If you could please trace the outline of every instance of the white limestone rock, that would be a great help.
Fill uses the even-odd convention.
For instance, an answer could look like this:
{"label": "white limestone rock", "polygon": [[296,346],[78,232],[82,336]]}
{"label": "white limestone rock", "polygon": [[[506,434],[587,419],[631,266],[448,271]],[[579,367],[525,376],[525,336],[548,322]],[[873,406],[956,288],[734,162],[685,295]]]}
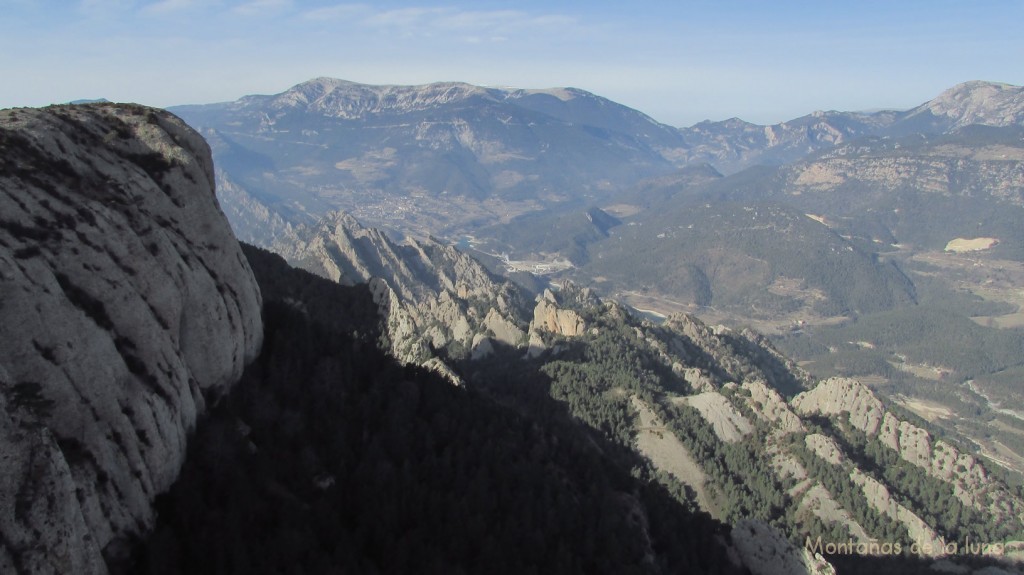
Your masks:
{"label": "white limestone rock", "polygon": [[102,573],[107,569],[102,559],[118,559],[124,542],[153,523],[152,499],[172,484],[184,459],[187,436],[209,399],[224,394],[259,351],[262,340],[261,299],[254,277],[216,201],[211,153],[203,139],[172,114],[139,106],[102,104],[0,111],[0,331],[0,395],[6,408],[0,411],[0,432],[4,456],[0,503],[3,554],[36,572]]}
{"label": "white limestone rock", "polygon": [[801,421],[778,392],[762,381],[751,380],[743,382],[741,389],[745,390],[749,395],[747,402],[756,415],[767,421],[772,422],[783,434],[803,431],[804,427]]}
{"label": "white limestone rock", "polygon": [[555,304],[545,297],[540,299],[535,307],[533,321],[531,325],[531,329],[555,334],[566,337],[576,337],[583,334],[587,328],[584,321],[576,311],[569,309],[561,309],[556,302]]}
{"label": "white limestone rock", "polygon": [[314,226],[299,226],[272,248],[297,266],[337,282],[349,285],[368,282],[390,343],[392,355],[401,362],[426,366],[427,361],[434,358],[431,347],[467,350],[478,358],[488,355],[488,349],[474,351],[484,337],[493,335],[493,342],[522,347],[526,339],[524,322],[516,302],[520,296],[512,284],[494,277],[477,261],[453,247],[431,239],[408,239],[399,244],[379,230],[364,227],[346,212],[330,212]]}
{"label": "white limestone rock", "polygon": [[740,441],[753,431],[753,426],[729,401],[726,397],[716,391],[708,391],[685,398],[685,403],[697,409],[705,420],[711,425],[713,430],[720,440],[727,443],[734,443]]}
{"label": "white limestone rock", "polygon": [[836,415],[848,412],[851,424],[869,435],[876,435],[885,412],[881,401],[866,387],[856,380],[836,377],[829,379],[810,390],[799,394],[791,402],[795,410],[800,414],[814,413],[825,415]]}
{"label": "white limestone rock", "polygon": [[883,444],[897,452],[901,458],[915,465],[933,477],[951,484],[957,498],[966,505],[992,515],[997,522],[1002,518],[1024,518],[1024,502],[1000,482],[990,477],[981,463],[969,454],[961,452],[950,443],[932,438],[928,431],[898,418],[885,410],[880,400],[865,386],[856,380],[843,378],[833,378],[823,382],[813,389],[796,396],[791,403],[797,412],[803,414],[836,415],[847,414],[852,425],[870,436],[876,436]]}

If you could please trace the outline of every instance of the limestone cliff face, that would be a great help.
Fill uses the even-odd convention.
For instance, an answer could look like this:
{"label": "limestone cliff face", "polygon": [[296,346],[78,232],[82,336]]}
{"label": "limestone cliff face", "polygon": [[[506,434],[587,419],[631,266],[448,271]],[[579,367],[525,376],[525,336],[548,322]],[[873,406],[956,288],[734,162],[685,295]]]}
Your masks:
{"label": "limestone cliff face", "polygon": [[866,387],[856,380],[845,378],[833,378],[823,382],[813,389],[799,395],[792,400],[792,405],[798,413],[806,415],[847,415],[851,424],[869,436],[877,437],[883,444],[894,450],[905,460],[917,466],[930,475],[952,485],[956,496],[965,504],[990,514],[997,518],[1024,518],[1024,502],[1014,495],[1001,483],[992,479],[978,460],[941,439],[935,439],[925,430],[907,421],[903,421],[885,409],[881,401]]}
{"label": "limestone cliff face", "polygon": [[[529,342],[526,358],[537,357],[553,347],[554,342],[559,338],[571,338],[583,335],[588,326],[579,311],[587,309],[596,309],[605,305],[587,288],[581,288],[570,282],[565,282],[557,294],[548,288],[543,293],[536,297],[532,320],[529,325]],[[615,310],[614,304],[608,309]],[[617,313],[624,313],[620,309]]]}
{"label": "limestone cliff face", "polygon": [[1007,84],[981,81],[969,81],[950,88],[934,99],[908,111],[905,116],[909,119],[928,114],[942,120],[941,125],[947,130],[963,127],[972,124],[978,124],[992,126],[1007,126],[1024,124],[1024,88]]}
{"label": "limestone cliff face", "polygon": [[135,106],[104,104],[0,111],[0,449],[3,461],[0,472],[0,572],[101,573],[123,550],[121,544],[153,523],[152,500],[172,483],[185,456],[186,438],[209,399],[227,391],[258,352],[262,341],[261,300],[256,282],[215,199],[212,163],[206,142],[170,113]]}
{"label": "limestone cliff face", "polygon": [[919,516],[896,500],[884,484],[857,468],[848,465],[849,460],[843,450],[833,438],[812,432],[805,437],[805,444],[816,456],[834,466],[849,467],[849,475],[852,483],[860,487],[868,504],[878,512],[903,525],[912,540],[926,545],[925,549],[933,550],[941,554],[945,544],[944,539]]}
{"label": "limestone cliff face", "polygon": [[796,164],[784,172],[787,193],[795,195],[831,191],[841,187],[869,190],[862,198],[850,200],[857,207],[884,197],[896,191],[910,187],[923,192],[946,196],[990,197],[1000,201],[1019,206],[1024,204],[1020,191],[1024,183],[1024,152],[1019,146],[993,145],[984,146],[966,146],[946,145],[905,152],[898,149],[892,150],[881,145],[878,152],[865,152],[855,146],[843,147],[819,159]]}
{"label": "limestone cliff face", "polygon": [[538,300],[534,313],[532,328],[538,330],[548,332],[565,337],[575,337],[581,335],[587,326],[581,316],[575,311],[571,309],[561,309],[555,295],[549,290],[545,290],[544,294]]}

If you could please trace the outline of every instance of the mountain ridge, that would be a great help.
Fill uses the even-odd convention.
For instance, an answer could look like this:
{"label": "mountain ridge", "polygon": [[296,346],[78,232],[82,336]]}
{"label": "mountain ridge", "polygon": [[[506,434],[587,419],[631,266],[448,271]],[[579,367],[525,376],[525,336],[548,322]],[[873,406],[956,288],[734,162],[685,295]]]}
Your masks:
{"label": "mountain ridge", "polygon": [[[31,298],[57,298],[61,315],[24,339],[20,321],[0,322],[8,346],[0,370],[0,446],[23,454],[0,474],[0,522],[4,535],[0,564],[5,570],[104,572],[114,567],[143,572],[278,572],[285,570],[418,571],[563,569],[578,572],[834,572],[826,560],[801,544],[807,538],[946,543],[964,534],[1005,542],[1024,535],[1024,503],[978,460],[896,413],[859,382],[816,380],[754,331],[710,325],[683,313],[654,324],[570,281],[533,298],[448,244],[429,238],[398,242],[343,212],[331,212],[317,224],[284,229],[299,238],[281,250],[331,281],[287,266],[282,258],[255,248],[238,249],[213,196],[216,178],[205,146],[173,116],[136,107],[99,105],[51,110],[53,130],[1,131],[4,216],[0,239],[3,286],[0,314],[30,314],[39,309]],[[66,469],[78,470],[108,505],[81,515],[102,525],[105,510],[131,505],[136,522],[115,513],[117,539],[157,529],[133,550],[128,541],[79,546],[69,568],[61,569],[65,549],[86,541],[87,521],[73,517],[78,496]],[[200,419],[198,413],[170,414],[175,457],[158,448],[167,433],[138,421],[143,410],[161,411],[163,377],[184,384],[176,391],[210,407],[185,458],[180,436]],[[804,213],[772,207],[732,205],[747,227],[842,238]],[[86,401],[53,393],[72,372],[59,366],[69,357],[111,366],[123,376]],[[585,209],[577,215],[609,238],[630,225],[602,210]],[[46,340],[69,324],[90,327],[71,343],[90,347],[75,356]],[[944,547],[939,553],[910,551],[902,560],[928,570],[931,559],[959,560]],[[35,426],[44,421],[64,438],[80,422],[92,431],[72,442],[51,440]],[[190,377],[175,374],[176,353],[200,354]],[[57,276],[36,291],[10,278]],[[863,570],[874,558],[825,553]],[[181,480],[145,480],[151,470],[172,475],[184,457]],[[152,269],[184,274],[203,285],[168,281]],[[47,111],[14,111],[18,124]],[[714,172],[702,167],[692,177],[717,183]],[[47,537],[42,548],[33,545],[32,524]],[[126,287],[156,296],[136,301]],[[54,518],[71,521],[66,529],[52,527]],[[835,239],[836,252],[856,251]]]}

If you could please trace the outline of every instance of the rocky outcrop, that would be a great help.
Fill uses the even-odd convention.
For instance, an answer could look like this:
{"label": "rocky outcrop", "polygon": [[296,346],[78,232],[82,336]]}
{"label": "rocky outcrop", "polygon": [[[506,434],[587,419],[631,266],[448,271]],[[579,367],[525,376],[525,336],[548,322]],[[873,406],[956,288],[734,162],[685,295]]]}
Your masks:
{"label": "rocky outcrop", "polygon": [[[532,320],[529,325],[527,358],[537,357],[550,349],[560,349],[555,341],[560,338],[575,338],[585,334],[588,326],[581,312],[588,309],[595,309],[606,306],[589,288],[582,288],[570,282],[565,282],[557,293],[549,289],[545,289],[542,294],[536,297]],[[615,304],[608,304],[607,311],[614,314],[626,315],[623,308]]]}
{"label": "rocky outcrop", "polygon": [[584,333],[586,325],[580,314],[571,309],[563,309],[559,307],[558,298],[549,290],[545,290],[544,294],[538,298],[533,317],[532,328],[564,337],[576,337]]}
{"label": "rocky outcrop", "polygon": [[863,473],[860,469],[854,468],[850,474],[850,478],[853,483],[860,486],[869,505],[884,515],[901,524],[905,527],[911,540],[918,544],[915,549],[919,555],[941,555],[945,553],[945,540],[923,520],[912,511],[894,499],[886,486],[877,480]]}
{"label": "rocky outcrop", "polygon": [[129,105],[100,104],[1,111],[0,116],[0,449],[0,572],[100,573],[123,552],[123,544],[153,523],[152,499],[172,484],[184,459],[187,435],[210,400],[227,391],[262,344],[261,299],[253,275],[216,201],[212,163],[206,143],[194,132],[170,113]]}
{"label": "rocky outcrop", "polygon": [[727,398],[720,393],[713,391],[708,391],[685,398],[685,403],[695,408],[712,427],[715,433],[723,442],[732,443],[740,441],[752,432],[753,428],[749,421],[733,407]]}
{"label": "rocky outcrop", "polygon": [[833,465],[840,465],[844,459],[841,449],[833,438],[816,433],[812,433],[805,436],[805,444],[808,449],[821,459]]}
{"label": "rocky outcrop", "polygon": [[512,283],[495,278],[477,261],[453,247],[431,239],[409,239],[399,244],[377,229],[363,227],[350,214],[333,211],[314,226],[296,228],[288,239],[277,242],[273,249],[297,266],[337,282],[348,285],[368,282],[379,309],[392,354],[402,362],[423,365],[434,356],[432,349],[447,348],[452,355],[468,354],[478,358],[488,356],[497,344],[516,347],[525,344],[526,336],[520,292]]}
{"label": "rocky outcrop", "polygon": [[[946,543],[933,528],[912,511],[894,499],[885,485],[856,467],[849,470],[851,481],[861,489],[868,504],[880,513],[903,525],[912,540],[919,543],[919,550],[913,552],[925,555],[942,554]],[[805,445],[815,456],[832,465],[846,467],[849,461],[839,445],[833,438],[812,432],[805,437]]]}
{"label": "rocky outcrop", "polygon": [[811,415],[846,416],[852,425],[869,436],[874,437],[899,454],[901,458],[919,467],[932,476],[952,485],[956,496],[965,504],[1000,518],[1024,518],[1024,502],[1010,492],[1005,485],[991,478],[981,463],[972,455],[960,452],[956,447],[945,441],[933,438],[927,430],[900,419],[884,409],[882,402],[866,387],[856,380],[845,378],[833,378],[823,382],[813,389],[799,395],[792,400],[792,405],[798,413]]}
{"label": "rocky outcrop", "polygon": [[492,307],[487,314],[483,321],[483,325],[496,341],[509,346],[518,346],[522,344],[526,333],[517,325]]}
{"label": "rocky outcrop", "polygon": [[747,403],[756,415],[765,420],[773,423],[776,428],[782,433],[789,433],[803,431],[804,427],[798,416],[791,410],[789,406],[778,392],[760,381],[747,381],[740,387],[748,394]]}
{"label": "rocky outcrop", "polygon": [[885,413],[884,406],[871,390],[856,380],[845,378],[831,378],[812,389],[797,396],[791,402],[794,409],[799,413],[807,414],[834,415],[847,414],[852,425],[869,435],[876,435]]}
{"label": "rocky outcrop", "polygon": [[809,513],[826,523],[837,523],[844,527],[856,543],[870,543],[872,539],[860,524],[851,516],[849,512],[838,503],[827,489],[820,482],[816,482],[799,494],[799,502],[798,513]]}

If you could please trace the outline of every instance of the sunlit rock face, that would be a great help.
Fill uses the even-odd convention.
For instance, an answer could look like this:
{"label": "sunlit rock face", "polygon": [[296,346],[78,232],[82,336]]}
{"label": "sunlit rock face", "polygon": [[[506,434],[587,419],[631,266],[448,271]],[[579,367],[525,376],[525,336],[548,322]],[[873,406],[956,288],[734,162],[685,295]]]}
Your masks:
{"label": "sunlit rock face", "polygon": [[172,484],[185,457],[187,436],[210,400],[226,392],[258,352],[262,342],[261,297],[251,271],[215,199],[212,161],[205,141],[171,113],[132,105],[97,104],[0,111],[0,458],[0,572],[63,573],[101,573],[124,552],[127,542],[153,523],[152,500]]}

